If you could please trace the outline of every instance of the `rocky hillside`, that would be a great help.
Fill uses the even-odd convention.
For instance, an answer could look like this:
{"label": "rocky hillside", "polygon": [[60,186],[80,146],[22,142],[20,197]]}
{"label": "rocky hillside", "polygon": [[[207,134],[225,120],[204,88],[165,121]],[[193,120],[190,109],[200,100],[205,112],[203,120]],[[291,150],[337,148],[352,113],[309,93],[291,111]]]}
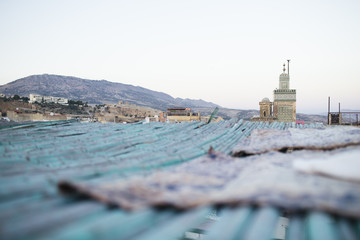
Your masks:
{"label": "rocky hillside", "polygon": [[151,107],[156,109],[165,110],[168,108],[183,107],[205,107],[214,108],[219,105],[201,100],[197,100],[174,98],[167,94],[150,90],[145,88],[126,84],[111,82],[104,80],[89,80],[66,76],[42,74],[44,75],[34,75],[19,79],[5,85],[0,86],[0,93],[7,95],[14,95],[27,96],[31,93],[50,96],[62,97],[74,100],[79,100],[92,104],[115,103],[119,101],[127,101],[139,105]]}
{"label": "rocky hillside", "polygon": [[320,122],[326,124],[327,124],[327,117],[326,115],[322,115],[310,114],[297,113],[297,120],[302,121],[306,122],[304,123],[313,122]]}

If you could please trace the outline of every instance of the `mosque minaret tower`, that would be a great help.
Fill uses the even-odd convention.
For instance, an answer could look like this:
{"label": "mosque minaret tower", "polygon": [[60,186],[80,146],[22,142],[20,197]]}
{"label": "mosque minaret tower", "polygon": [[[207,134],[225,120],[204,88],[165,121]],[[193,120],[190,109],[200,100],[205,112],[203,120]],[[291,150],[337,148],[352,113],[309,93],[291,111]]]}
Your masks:
{"label": "mosque minaret tower", "polygon": [[285,63],[283,66],[283,73],[280,74],[279,81],[279,89],[275,89],[274,91],[273,114],[277,121],[286,122],[296,122],[296,89],[290,89],[290,85],[289,64],[290,60],[286,60],[288,61],[288,73],[285,72]]}

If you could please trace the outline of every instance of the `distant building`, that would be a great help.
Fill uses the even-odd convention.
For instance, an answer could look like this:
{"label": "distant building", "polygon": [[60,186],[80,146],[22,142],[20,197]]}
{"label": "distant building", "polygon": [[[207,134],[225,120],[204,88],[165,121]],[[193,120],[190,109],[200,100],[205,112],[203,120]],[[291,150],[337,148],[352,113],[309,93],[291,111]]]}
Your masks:
{"label": "distant building", "polygon": [[261,116],[252,118],[252,121],[267,121],[271,122],[276,120],[276,119],[273,115],[272,109],[273,111],[273,103],[266,97],[267,98],[263,98],[262,101],[259,102],[260,108],[260,115]]}
{"label": "distant building", "polygon": [[267,118],[272,116],[272,107],[273,103],[267,98],[263,98],[261,102],[259,102],[260,108],[260,116],[264,118]]}
{"label": "distant building", "polygon": [[49,103],[56,103],[64,105],[67,105],[68,103],[68,99],[59,97],[45,96],[40,95],[36,94],[30,94],[30,98],[29,103],[36,103],[34,102],[43,103],[41,102]]}
{"label": "distant building", "polygon": [[159,121],[162,122],[166,122],[167,118],[167,112],[161,112],[159,116]]}
{"label": "distant building", "polygon": [[137,122],[145,120],[145,122],[149,122],[158,121],[159,116],[161,112],[160,110],[134,104],[129,104],[128,102],[120,101],[116,104],[106,104],[102,106],[98,106],[95,110],[94,117],[100,122],[111,122],[122,123],[126,122],[128,123]]}
{"label": "distant building", "polygon": [[288,61],[288,73],[285,73],[285,63],[283,66],[283,72],[279,78],[279,89],[274,89],[274,102],[272,102],[267,98],[263,98],[261,102],[259,102],[260,108],[260,116],[252,118],[252,121],[271,121],[292,122],[296,122],[296,89],[290,89],[290,85],[289,82],[290,78],[289,73],[289,59]]}
{"label": "distant building", "polygon": [[279,81],[279,89],[274,89],[274,93],[273,115],[278,121],[285,122],[296,122],[296,90],[294,89],[290,89],[289,81],[290,79],[289,73],[285,73],[285,65],[284,63],[283,72],[280,76]]}
{"label": "distant building", "polygon": [[193,113],[190,108],[175,108],[173,109],[168,109],[166,113],[161,115],[160,119],[165,119],[166,116],[166,122],[175,122],[194,121],[200,121],[201,119],[200,113]]}
{"label": "distant building", "polygon": [[160,116],[156,115],[153,117],[146,117],[145,119],[145,123],[155,122],[159,122],[159,117]]}

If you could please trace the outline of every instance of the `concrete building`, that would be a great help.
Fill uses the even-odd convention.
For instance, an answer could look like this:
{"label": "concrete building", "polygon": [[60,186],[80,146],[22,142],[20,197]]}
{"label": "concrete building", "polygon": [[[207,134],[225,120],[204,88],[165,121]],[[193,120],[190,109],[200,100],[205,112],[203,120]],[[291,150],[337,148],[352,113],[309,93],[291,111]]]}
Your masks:
{"label": "concrete building", "polygon": [[288,73],[285,72],[285,63],[283,66],[283,73],[280,75],[279,80],[279,89],[275,89],[274,92],[273,115],[278,121],[285,122],[296,122],[296,90],[294,89],[290,89],[290,85],[289,80],[290,80],[289,71],[289,59],[288,61]]}
{"label": "concrete building", "polygon": [[30,97],[29,103],[33,103],[37,102],[39,103],[43,102],[48,103],[56,103],[66,105],[68,104],[68,99],[59,97],[45,96],[40,95],[36,94],[30,94],[29,99]]}
{"label": "concrete building", "polygon": [[164,118],[164,115],[166,116],[166,121],[169,122],[175,122],[194,121],[200,121],[201,119],[200,113],[193,113],[190,108],[176,108],[172,109],[168,109],[167,113],[165,115],[164,113],[162,118]]}

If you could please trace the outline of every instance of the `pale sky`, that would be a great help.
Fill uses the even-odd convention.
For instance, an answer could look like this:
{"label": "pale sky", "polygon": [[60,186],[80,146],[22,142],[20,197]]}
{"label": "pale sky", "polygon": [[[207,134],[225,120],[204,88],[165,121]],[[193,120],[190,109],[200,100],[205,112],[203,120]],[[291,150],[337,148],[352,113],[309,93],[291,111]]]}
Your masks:
{"label": "pale sky", "polygon": [[224,107],[240,109],[259,109],[258,103],[264,96],[273,101],[273,90],[278,87],[278,79],[286,59],[290,59],[290,87],[297,89],[297,113],[319,113],[327,111],[327,97],[332,96],[332,110],[336,112],[339,101],[343,108],[360,110],[360,0],[319,1],[313,0],[290,1],[248,0],[217,0],[164,0],[160,1],[142,0],[97,0],[0,0],[0,85],[34,74],[57,74],[95,80],[105,80],[139,86],[167,93],[174,97],[200,99],[213,102]]}

